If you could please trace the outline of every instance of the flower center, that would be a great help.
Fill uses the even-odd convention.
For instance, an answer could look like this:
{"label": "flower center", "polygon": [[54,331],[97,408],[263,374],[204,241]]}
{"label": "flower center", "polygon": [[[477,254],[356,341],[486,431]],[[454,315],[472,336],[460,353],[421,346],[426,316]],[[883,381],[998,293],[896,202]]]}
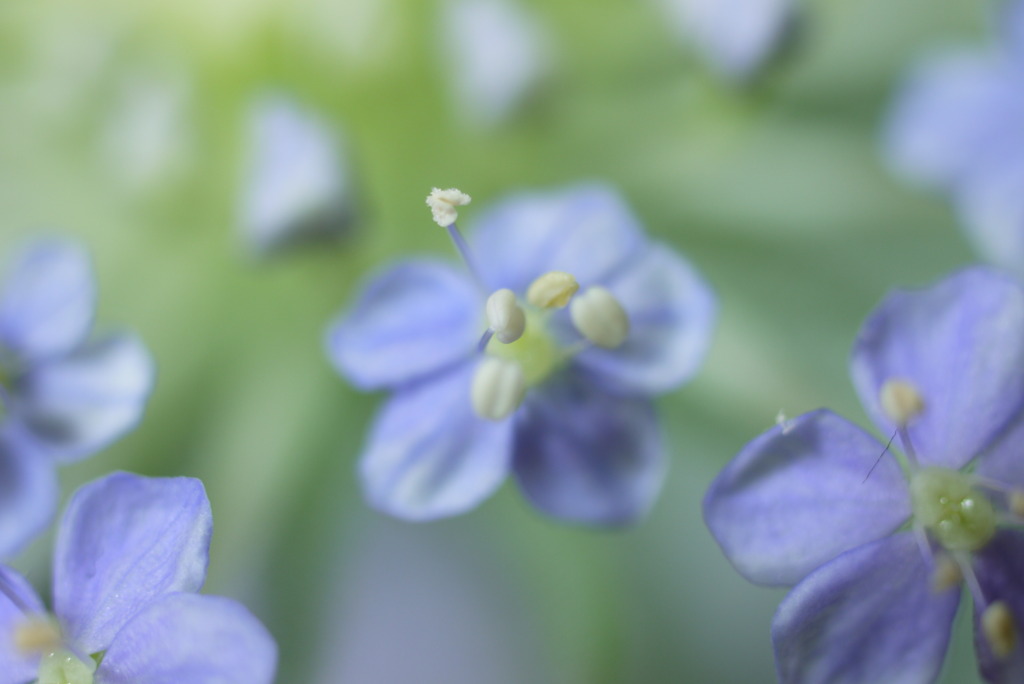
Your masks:
{"label": "flower center", "polygon": [[973,487],[970,477],[962,473],[945,468],[927,467],[914,473],[909,481],[913,512],[917,520],[930,531],[942,546],[953,551],[975,551],[985,546],[995,534],[997,519],[996,514],[989,499]]}
{"label": "flower center", "polygon": [[36,684],[93,684],[93,674],[97,667],[97,661],[92,658],[81,660],[73,653],[64,647],[59,624],[52,616],[44,614],[26,614],[13,628],[13,644],[15,652],[24,656],[41,656]]}
{"label": "flower center", "polygon": [[501,342],[496,338],[492,338],[485,349],[487,354],[501,359],[518,363],[522,370],[527,388],[543,382],[566,359],[566,355],[547,330],[546,325],[547,313],[527,306],[524,310],[526,322],[523,334],[516,341],[506,344]]}
{"label": "flower center", "polygon": [[[474,412],[481,418],[496,421],[504,420],[515,412],[524,400],[527,389],[543,382],[563,363],[590,345],[612,350],[622,345],[629,333],[629,319],[622,305],[611,292],[600,286],[593,286],[574,299],[580,287],[573,274],[562,271],[548,271],[534,280],[527,289],[523,304],[512,290],[502,288],[488,295],[484,308],[487,327],[476,348],[486,356],[476,367],[470,389],[470,399]],[[486,283],[475,263],[468,245],[455,224],[458,207],[469,204],[471,197],[454,188],[443,190],[434,188],[426,200],[438,225],[445,228],[481,290]],[[570,305],[570,320],[583,340],[563,348],[550,333],[547,324],[552,310],[564,308]]]}

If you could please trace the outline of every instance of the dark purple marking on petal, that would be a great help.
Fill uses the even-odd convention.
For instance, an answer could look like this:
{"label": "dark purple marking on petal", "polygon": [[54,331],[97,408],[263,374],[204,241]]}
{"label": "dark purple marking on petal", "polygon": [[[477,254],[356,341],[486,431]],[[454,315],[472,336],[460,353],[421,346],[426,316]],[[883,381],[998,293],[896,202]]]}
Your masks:
{"label": "dark purple marking on petal", "polygon": [[399,390],[379,411],[360,462],[360,472],[366,496],[374,507],[400,518],[422,521],[459,514],[476,506],[501,485],[508,473],[512,438],[512,419],[494,422],[477,417],[470,404],[470,387],[476,364],[466,363],[451,371]]}
{"label": "dark purple marking on petal", "polygon": [[633,523],[647,513],[661,488],[666,469],[664,446],[652,405],[647,399],[620,397],[606,393],[601,387],[569,371],[566,375],[552,379],[532,392],[517,416],[515,435],[514,470],[521,489],[534,506],[546,513],[562,520],[593,525],[620,525]]}
{"label": "dark purple marking on petal", "polygon": [[1024,681],[1024,602],[1024,533],[1014,530],[1000,530],[988,545],[974,554],[972,565],[985,600],[989,605],[999,600],[1006,604],[1014,618],[1018,636],[1015,651],[1005,658],[1000,658],[995,655],[979,624],[984,606],[975,605],[975,647],[981,673],[987,681],[1000,684],[1012,684]]}

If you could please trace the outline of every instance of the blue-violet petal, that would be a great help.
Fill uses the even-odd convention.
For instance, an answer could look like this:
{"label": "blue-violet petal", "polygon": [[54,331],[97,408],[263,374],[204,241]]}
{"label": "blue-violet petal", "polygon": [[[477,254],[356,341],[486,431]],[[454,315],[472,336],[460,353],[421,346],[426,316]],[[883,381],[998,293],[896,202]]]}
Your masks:
{"label": "blue-violet petal", "polygon": [[926,289],[891,293],[864,323],[855,344],[851,362],[851,376],[864,406],[885,434],[892,434],[896,427],[881,407],[880,390],[886,381],[897,379],[911,383],[924,400],[924,411],[910,422],[907,429],[921,463],[959,469],[989,447],[1024,408],[1024,288],[1015,279],[991,270],[975,267],[955,274]]}
{"label": "blue-violet petal", "polygon": [[884,446],[859,427],[824,409],[789,420],[754,439],[727,465],[710,486],[704,501],[704,520],[728,559],[744,577],[753,582],[771,585],[792,585],[822,564],[851,549],[887,535],[902,524],[911,513],[905,480],[895,458],[886,454],[871,471]]}
{"label": "blue-violet petal", "polygon": [[375,389],[408,383],[469,357],[485,328],[483,295],[468,276],[441,262],[419,259],[398,263],[373,277],[359,296],[353,308],[337,319],[328,330],[326,342],[328,355],[338,370],[360,389]]}
{"label": "blue-violet petal", "polygon": [[205,578],[212,521],[210,506],[201,481],[190,478],[147,478],[126,473],[115,473],[81,487],[72,497],[58,531],[54,563],[54,606],[70,645],[86,654],[105,650],[125,624],[154,601],[172,592],[197,592]]}
{"label": "blue-violet petal", "polygon": [[818,569],[795,587],[780,605],[771,626],[779,679],[783,684],[876,684],[883,681],[904,684],[933,684],[941,668],[960,595],[958,588],[935,594],[930,587],[930,571],[911,532],[903,532],[850,551]]}

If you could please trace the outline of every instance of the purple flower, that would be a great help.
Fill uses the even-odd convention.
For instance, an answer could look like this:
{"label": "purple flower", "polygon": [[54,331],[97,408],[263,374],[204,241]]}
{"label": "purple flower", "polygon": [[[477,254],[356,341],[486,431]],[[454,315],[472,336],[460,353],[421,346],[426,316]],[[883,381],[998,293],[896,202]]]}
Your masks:
{"label": "purple flower", "polygon": [[314,116],[283,95],[261,97],[252,108],[250,127],[251,160],[241,201],[240,214],[242,237],[249,248],[257,255],[266,255],[280,249],[306,242],[333,239],[345,234],[351,227],[354,206],[353,187],[350,171],[345,162],[345,149],[339,136]]}
{"label": "purple flower", "polygon": [[940,672],[963,583],[973,596],[977,653],[982,674],[992,682],[1024,682],[1024,649],[1018,629],[1024,619],[1024,534],[1014,527],[1024,521],[1024,460],[1019,456],[1024,420],[1024,290],[1018,282],[991,270],[965,270],[927,289],[892,293],[866,321],[854,346],[850,371],[861,401],[883,435],[893,435],[890,454],[899,444],[903,457],[884,455],[887,446],[860,428],[827,410],[814,411],[782,424],[751,441],[714,481],[703,504],[706,523],[731,562],[750,581],[771,585],[796,585],[779,607],[771,626],[780,680],[785,683],[933,682]]}
{"label": "purple flower", "polygon": [[943,191],[950,196],[971,239],[986,259],[1024,274],[1024,196],[1018,191],[1024,184],[1024,104],[1024,1],[1016,0],[1002,6],[997,44],[986,50],[947,50],[922,60],[912,72],[892,106],[885,132],[886,149],[892,166],[911,181]]}
{"label": "purple flower", "polygon": [[435,220],[448,228],[470,267],[469,273],[433,259],[413,259],[391,266],[371,279],[351,309],[330,326],[327,351],[340,372],[361,389],[388,389],[394,393],[375,419],[361,462],[362,482],[372,505],[401,518],[423,520],[458,514],[478,505],[512,473],[534,506],[560,519],[595,524],[622,524],[643,515],[657,494],[664,474],[664,453],[650,397],[678,386],[696,371],[707,348],[715,311],[712,293],[692,268],[665,245],[650,242],[616,193],[602,186],[583,186],[552,193],[523,194],[506,200],[485,214],[468,245],[454,225],[455,207],[470,199],[457,191],[434,191]]}
{"label": "purple flower", "polygon": [[74,461],[96,452],[135,426],[141,416],[153,381],[153,365],[147,350],[133,334],[121,331],[89,337],[95,306],[95,284],[88,257],[80,247],[68,242],[54,240],[33,242],[16,258],[0,296],[0,488],[0,558],[11,554],[51,520],[57,496],[54,464]]}
{"label": "purple flower", "polygon": [[793,0],[659,0],[669,18],[675,25],[679,33],[692,42],[703,58],[718,74],[733,81],[742,81],[753,77],[764,63],[776,53],[794,20],[796,12]]}
{"label": "purple flower", "polygon": [[53,571],[53,611],[50,615],[27,581],[10,568],[0,566],[0,684],[232,684],[271,683],[276,666],[276,644],[259,621],[237,602],[222,597],[196,595],[205,578],[212,521],[210,506],[201,482],[191,478],[148,478],[117,472],[80,488],[73,496],[59,528]]}

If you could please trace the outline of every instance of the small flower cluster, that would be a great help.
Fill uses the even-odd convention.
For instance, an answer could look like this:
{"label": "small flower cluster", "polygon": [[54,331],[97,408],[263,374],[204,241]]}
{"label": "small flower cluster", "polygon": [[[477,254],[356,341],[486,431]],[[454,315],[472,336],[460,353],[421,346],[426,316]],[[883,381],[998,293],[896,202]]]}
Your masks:
{"label": "small flower cluster", "polygon": [[28,244],[14,262],[0,295],[0,470],[3,474],[5,496],[0,497],[0,558],[11,556],[51,521],[57,499],[55,465],[76,461],[99,451],[135,426],[141,416],[153,383],[153,363],[147,350],[133,333],[118,330],[90,336],[95,308],[95,289],[90,260],[78,244],[52,239]]}
{"label": "small flower cluster", "polygon": [[[973,598],[977,653],[982,675],[991,682],[1024,681],[1024,645],[1019,627],[1024,616],[1024,532],[1024,465],[1018,449],[1024,429],[1024,286],[1002,274],[978,268],[958,273],[925,290],[893,293],[868,319],[855,342],[850,371],[862,403],[882,433],[893,435],[888,445],[826,409],[789,420],[750,442],[713,482],[704,503],[705,520],[727,557],[741,574],[755,583],[795,586],[778,609],[771,628],[780,680],[787,683],[862,682],[934,682],[942,665],[963,584]],[[901,458],[886,456],[899,447]]]}
{"label": "small flower cluster", "polygon": [[[270,684],[276,668],[276,645],[261,623],[241,605],[228,599],[197,595],[206,571],[213,516],[201,482],[190,478],[148,478],[118,472],[78,489],[59,526],[53,573],[53,608],[50,612],[23,576],[0,564],[0,684],[163,684],[169,682]],[[0,470],[4,478],[0,510],[0,558],[8,558],[47,526],[58,498],[54,465],[89,456],[129,430],[140,418],[153,383],[153,363],[143,345],[131,333],[115,332],[91,336],[95,291],[89,260],[77,244],[53,240],[33,243],[16,260],[0,299]]]}

